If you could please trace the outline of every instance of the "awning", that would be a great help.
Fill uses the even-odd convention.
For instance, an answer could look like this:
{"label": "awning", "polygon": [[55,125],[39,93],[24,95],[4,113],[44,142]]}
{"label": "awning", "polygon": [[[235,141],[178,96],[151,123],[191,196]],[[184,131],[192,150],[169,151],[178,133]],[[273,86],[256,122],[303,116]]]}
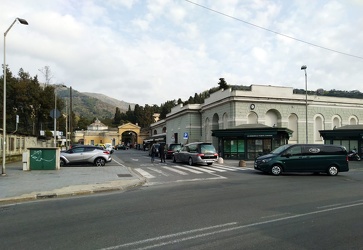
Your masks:
{"label": "awning", "polygon": [[145,139],[144,138],[144,143],[153,142],[165,142],[166,140],[166,133],[162,133],[164,134],[160,134],[149,137]]}

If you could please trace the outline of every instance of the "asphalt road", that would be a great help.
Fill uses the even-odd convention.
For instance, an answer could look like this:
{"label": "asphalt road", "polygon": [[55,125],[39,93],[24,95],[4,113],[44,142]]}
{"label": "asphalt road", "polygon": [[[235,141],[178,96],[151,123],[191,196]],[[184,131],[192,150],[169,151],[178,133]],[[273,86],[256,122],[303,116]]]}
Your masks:
{"label": "asphalt road", "polygon": [[[0,206],[0,245],[2,249],[362,249],[363,243],[362,231],[363,225],[363,167],[361,163],[355,163],[351,165],[351,171],[334,177],[324,175],[302,174],[286,174],[277,177],[250,170],[244,171],[230,171],[211,173],[185,175],[170,171],[162,165],[151,167],[159,170],[159,175],[147,180],[157,184],[144,186],[130,191],[99,194],[91,196],[48,200]],[[150,161],[145,152],[129,150],[115,153],[128,167],[148,170]],[[184,166],[167,161],[166,167]],[[224,178],[211,178],[214,174]]]}

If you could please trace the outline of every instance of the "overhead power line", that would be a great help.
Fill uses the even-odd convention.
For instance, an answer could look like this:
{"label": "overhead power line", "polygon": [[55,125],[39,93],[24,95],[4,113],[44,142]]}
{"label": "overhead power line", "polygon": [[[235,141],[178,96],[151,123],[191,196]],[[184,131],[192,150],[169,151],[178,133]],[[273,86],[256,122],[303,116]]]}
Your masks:
{"label": "overhead power line", "polygon": [[189,0],[185,0],[185,1],[210,11],[218,14],[244,23],[257,28],[273,33],[277,35],[281,36],[312,46],[326,50],[344,55],[360,59],[363,59],[363,57],[351,54],[336,50],[332,49],[322,46],[306,41],[275,31],[258,25],[252,23],[235,17],[216,10],[210,8],[200,4],[194,2]]}

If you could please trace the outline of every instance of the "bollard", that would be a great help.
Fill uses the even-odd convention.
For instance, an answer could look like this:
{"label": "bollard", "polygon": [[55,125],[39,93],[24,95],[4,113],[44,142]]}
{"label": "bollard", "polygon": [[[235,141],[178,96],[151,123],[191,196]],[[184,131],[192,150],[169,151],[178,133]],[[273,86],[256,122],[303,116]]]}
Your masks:
{"label": "bollard", "polygon": [[246,167],[246,162],[244,160],[240,160],[239,163],[239,167]]}
{"label": "bollard", "polygon": [[222,162],[224,162],[222,157],[219,157],[217,161],[217,163],[222,164],[224,163]]}
{"label": "bollard", "polygon": [[22,156],[23,170],[24,171],[29,171],[30,169],[29,170],[28,159],[28,152],[23,152]]}

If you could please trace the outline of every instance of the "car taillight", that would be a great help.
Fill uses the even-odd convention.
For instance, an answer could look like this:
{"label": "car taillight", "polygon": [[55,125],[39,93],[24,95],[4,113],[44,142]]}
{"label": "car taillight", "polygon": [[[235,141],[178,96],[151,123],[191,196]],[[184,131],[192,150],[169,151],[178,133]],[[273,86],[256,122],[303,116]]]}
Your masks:
{"label": "car taillight", "polygon": [[110,152],[106,150],[107,151],[103,151],[103,153],[108,154],[110,154]]}
{"label": "car taillight", "polygon": [[198,154],[197,156],[203,157],[205,154]]}

